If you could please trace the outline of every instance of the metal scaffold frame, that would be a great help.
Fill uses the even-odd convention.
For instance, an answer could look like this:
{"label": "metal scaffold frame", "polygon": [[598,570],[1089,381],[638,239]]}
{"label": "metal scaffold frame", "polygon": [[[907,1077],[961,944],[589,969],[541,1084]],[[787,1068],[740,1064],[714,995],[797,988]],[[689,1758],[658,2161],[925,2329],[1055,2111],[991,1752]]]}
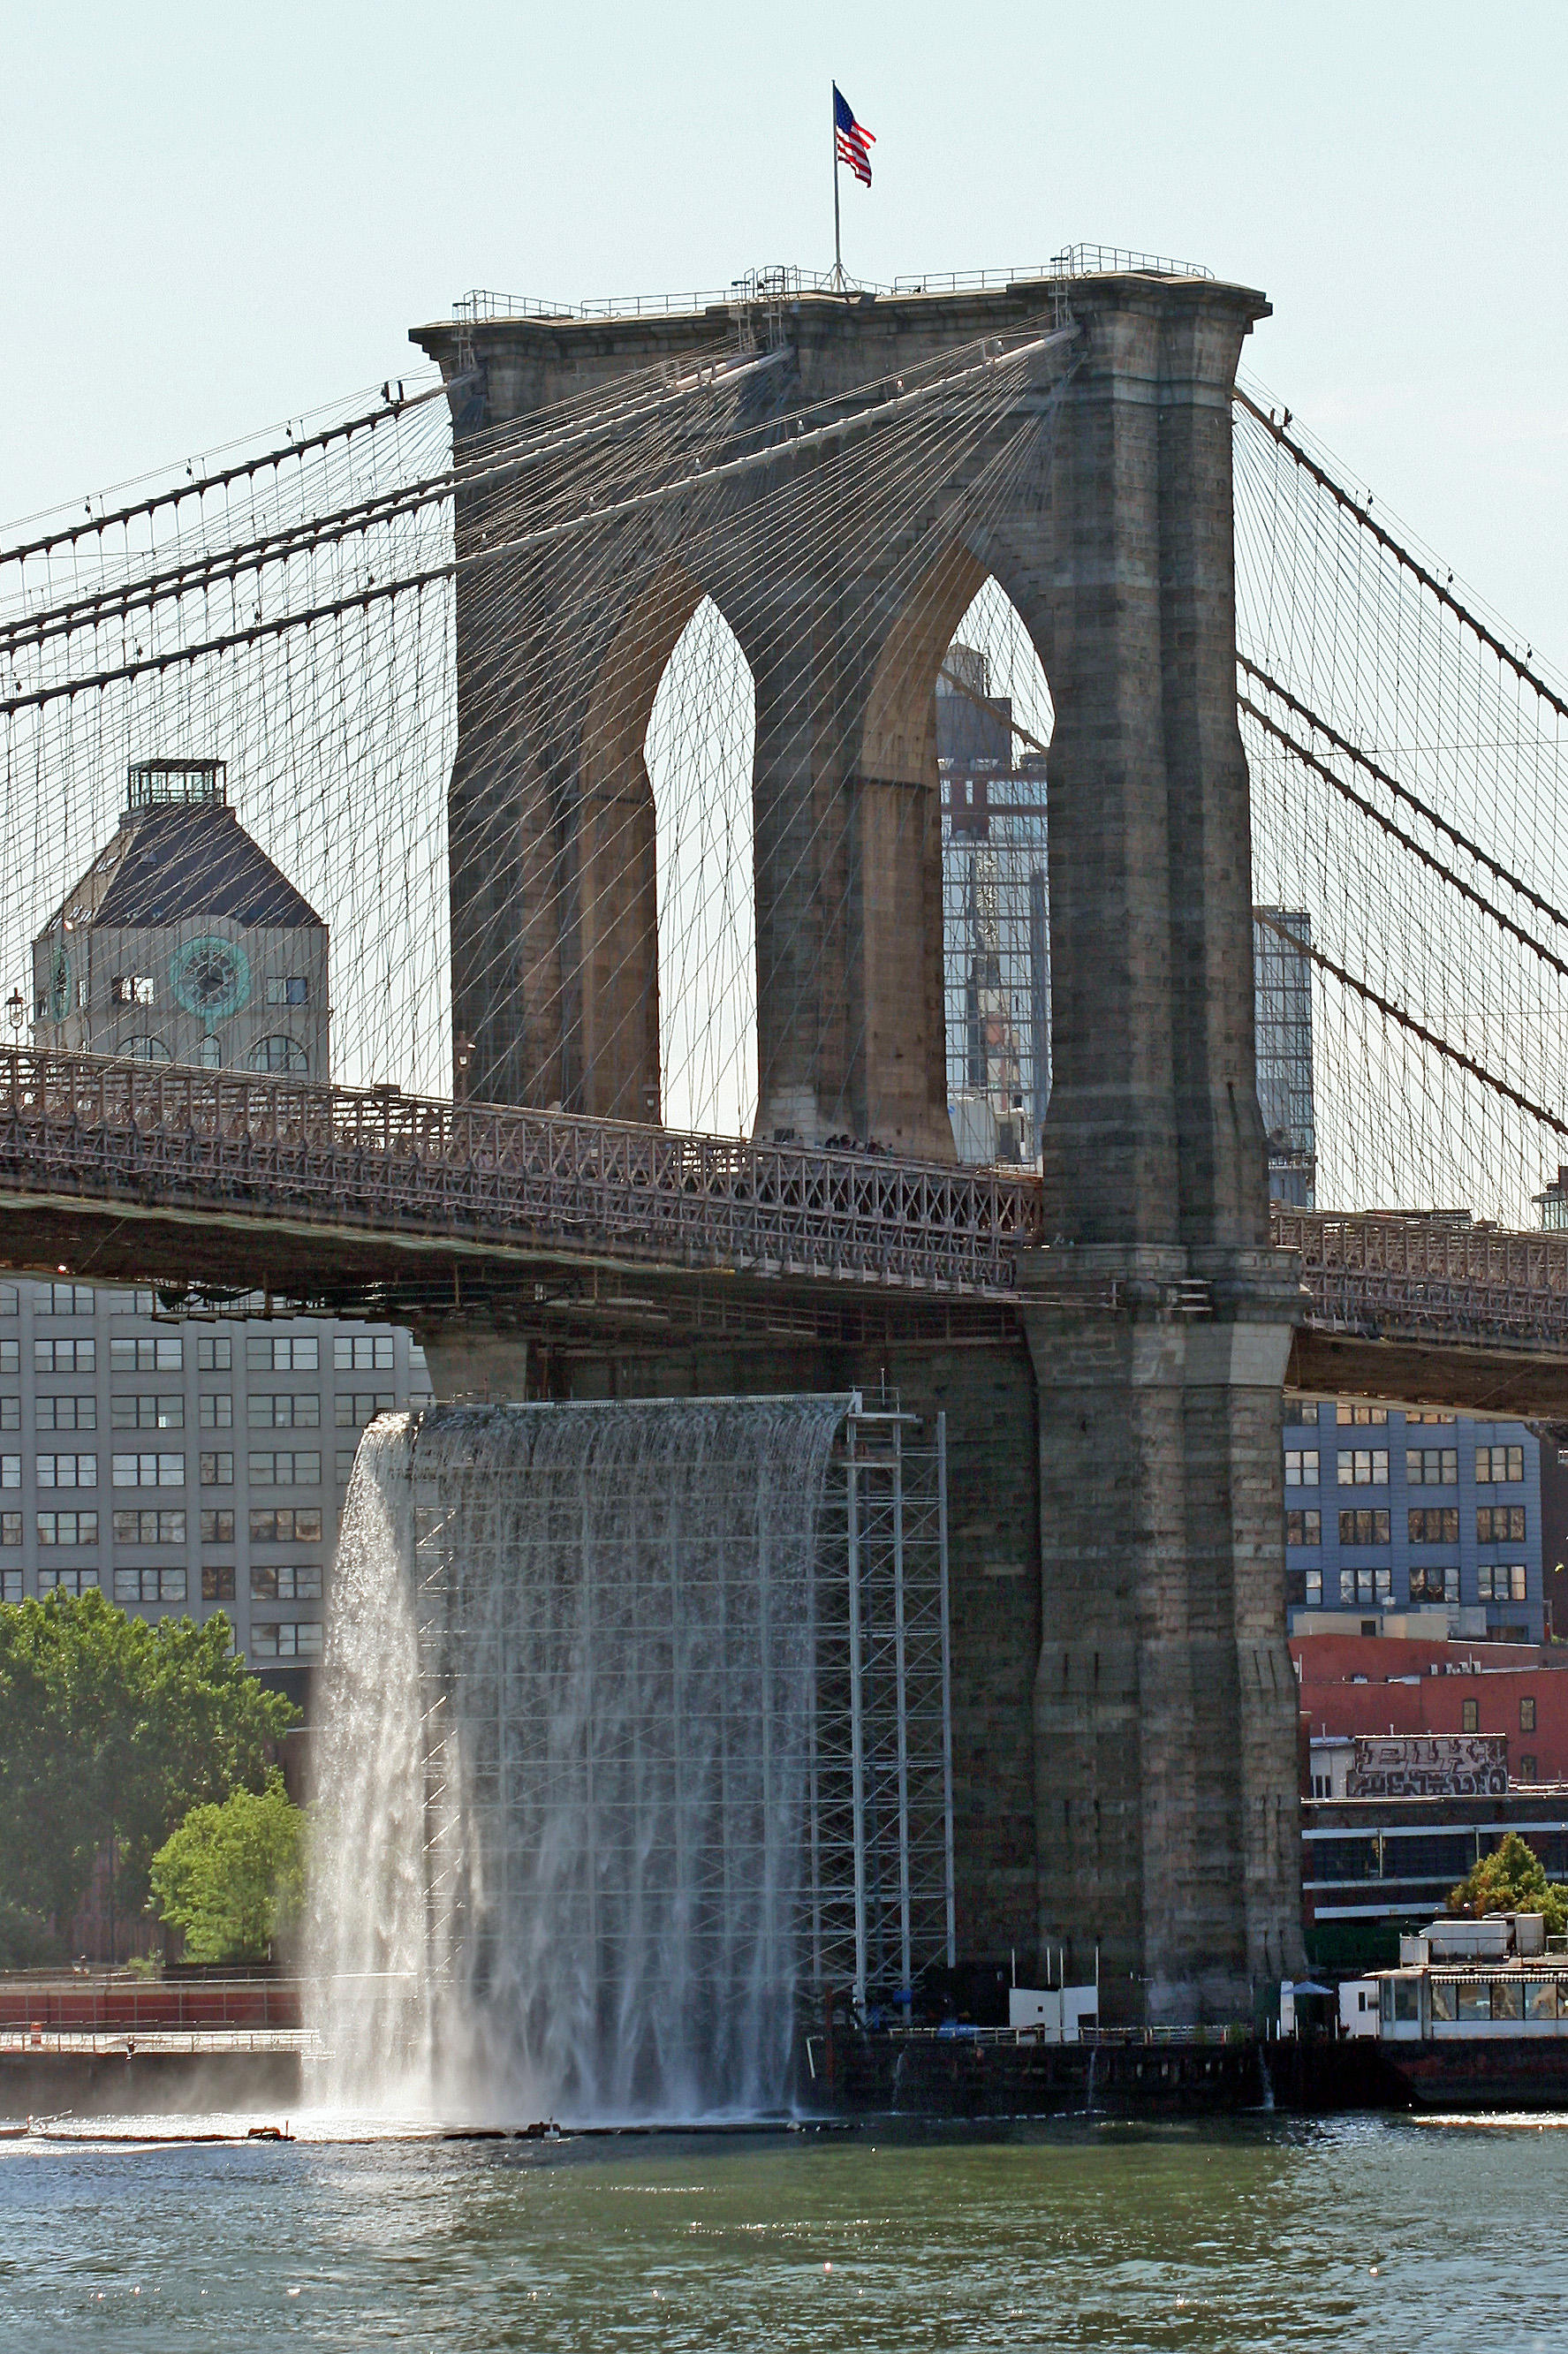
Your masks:
{"label": "metal scaffold frame", "polygon": [[809,1797],[809,1874],[801,1947],[805,1977],[820,1990],[849,1986],[863,2016],[874,2000],[905,2000],[923,1974],[956,1960],[945,1416],[938,1414],[930,1434],[895,1404],[851,1413],[831,1463],[819,1552],[817,1644]]}

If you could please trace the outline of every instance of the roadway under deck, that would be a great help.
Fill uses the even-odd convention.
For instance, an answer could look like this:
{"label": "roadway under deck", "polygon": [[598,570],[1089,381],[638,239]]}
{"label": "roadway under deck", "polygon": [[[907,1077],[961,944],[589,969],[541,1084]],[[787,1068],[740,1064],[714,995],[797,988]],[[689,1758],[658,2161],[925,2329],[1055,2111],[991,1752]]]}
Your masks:
{"label": "roadway under deck", "polygon": [[[686,1343],[1021,1350],[1023,1327],[1012,1299],[928,1289],[895,1280],[633,1264],[587,1241],[498,1242],[408,1235],[260,1211],[87,1200],[77,1194],[7,1191],[0,1199],[0,1267],[23,1275],[159,1288],[173,1302],[196,1291],[217,1309],[238,1293],[261,1293],[281,1313],[302,1310],[438,1327],[454,1337],[464,1328],[532,1341],[548,1357],[661,1354]],[[1356,1331],[1330,1329],[1308,1317],[1295,1337],[1287,1379],[1290,1388],[1499,1416],[1568,1420],[1568,1355],[1552,1342],[1487,1342],[1398,1327]]]}

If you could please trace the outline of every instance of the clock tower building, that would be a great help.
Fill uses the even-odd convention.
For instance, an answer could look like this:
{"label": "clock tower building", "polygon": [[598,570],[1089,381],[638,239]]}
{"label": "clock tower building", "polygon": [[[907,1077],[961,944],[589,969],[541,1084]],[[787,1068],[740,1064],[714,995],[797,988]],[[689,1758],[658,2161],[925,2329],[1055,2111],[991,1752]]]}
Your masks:
{"label": "clock tower building", "polygon": [[228,802],[223,761],[158,758],[132,764],[120,828],[33,942],[34,1043],[40,1047],[262,1075],[327,1080],[331,1075],[327,926],[239,823]]}

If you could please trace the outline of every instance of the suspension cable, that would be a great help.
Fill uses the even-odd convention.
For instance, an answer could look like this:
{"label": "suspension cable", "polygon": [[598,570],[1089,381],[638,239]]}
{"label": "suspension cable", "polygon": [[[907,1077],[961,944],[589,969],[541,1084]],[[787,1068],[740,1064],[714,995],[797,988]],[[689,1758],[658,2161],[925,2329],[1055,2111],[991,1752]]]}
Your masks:
{"label": "suspension cable", "polygon": [[1255,909],[1255,919],[1298,953],[1305,952],[1316,965],[1382,1013],[1489,1087],[1563,1137],[1568,1137],[1568,1123],[1498,1076],[1349,971],[1316,946],[1310,946],[1262,909]]}
{"label": "suspension cable", "polygon": [[1305,472],[1449,610],[1558,716],[1568,720],[1568,704],[1415,557],[1367,511],[1288,432],[1238,385],[1234,387],[1234,398],[1266,430]]}
{"label": "suspension cable", "polygon": [[[1238,665],[1266,691],[1301,719],[1488,871],[1557,926],[1568,929],[1568,917],[1473,841],[1293,695],[1287,687],[1237,650]],[[1239,695],[1240,707],[1251,708]]]}
{"label": "suspension cable", "polygon": [[1286,748],[1407,851],[1563,978],[1568,980],[1568,961],[1558,957],[1468,884],[1451,871],[1443,862],[1331,769],[1247,697],[1238,695],[1238,708],[1252,717]]}

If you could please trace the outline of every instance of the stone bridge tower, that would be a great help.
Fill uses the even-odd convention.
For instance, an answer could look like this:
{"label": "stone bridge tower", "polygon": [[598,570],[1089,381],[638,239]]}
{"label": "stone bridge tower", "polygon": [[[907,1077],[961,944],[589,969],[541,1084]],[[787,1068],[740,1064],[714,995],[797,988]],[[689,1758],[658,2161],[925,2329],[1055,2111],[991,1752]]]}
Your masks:
{"label": "stone bridge tower", "polygon": [[[1078,355],[1044,465],[978,540],[931,537],[928,562],[894,566],[894,546],[845,578],[835,546],[803,534],[788,564],[750,570],[710,544],[698,571],[670,554],[627,566],[624,601],[580,619],[594,642],[567,695],[535,628],[550,583],[515,581],[514,626],[471,627],[459,592],[460,747],[451,791],[454,1017],[471,1094],[641,1119],[659,1116],[652,804],[641,746],[663,663],[703,593],[713,593],[740,641],[757,684],[755,822],[761,1132],[855,1130],[903,1152],[946,1159],[935,678],[953,630],[987,574],[996,576],[1034,639],[1056,707],[1049,774],[1053,1088],[1044,1138],[1050,1245],[1022,1269],[1021,1418],[988,1454],[983,1400],[948,1429],[1015,1492],[1033,1569],[1012,1623],[1027,1663],[975,1645],[969,1673],[976,1761],[959,1784],[974,1819],[974,1907],[991,1945],[1067,1946],[1069,1969],[1101,1973],[1105,2016],[1232,2017],[1300,1958],[1295,1682],[1285,1642],[1279,1402],[1296,1299],[1267,1244],[1264,1137],[1255,1084],[1248,780],[1235,707],[1231,391],[1243,339],[1268,307],[1257,293],[1208,280],[1127,273],[1071,281]],[[711,346],[731,323],[708,314],[496,320],[418,333],[450,377],[462,437]],[[985,336],[1052,328],[1054,289],[1041,281],[967,294],[798,298],[784,313],[787,357],[766,398],[804,408]],[[479,1356],[429,1334],[438,1379],[469,1388]],[[957,1617],[983,1573],[958,1530],[952,1564]],[[789,1375],[805,1387],[863,1377],[828,1352]],[[733,1386],[786,1386],[774,1359],[732,1364]],[[1028,1920],[995,1893],[1027,1855]],[[897,520],[901,558],[928,525],[918,500]],[[505,1347],[481,1352],[492,1387],[507,1386]]]}

